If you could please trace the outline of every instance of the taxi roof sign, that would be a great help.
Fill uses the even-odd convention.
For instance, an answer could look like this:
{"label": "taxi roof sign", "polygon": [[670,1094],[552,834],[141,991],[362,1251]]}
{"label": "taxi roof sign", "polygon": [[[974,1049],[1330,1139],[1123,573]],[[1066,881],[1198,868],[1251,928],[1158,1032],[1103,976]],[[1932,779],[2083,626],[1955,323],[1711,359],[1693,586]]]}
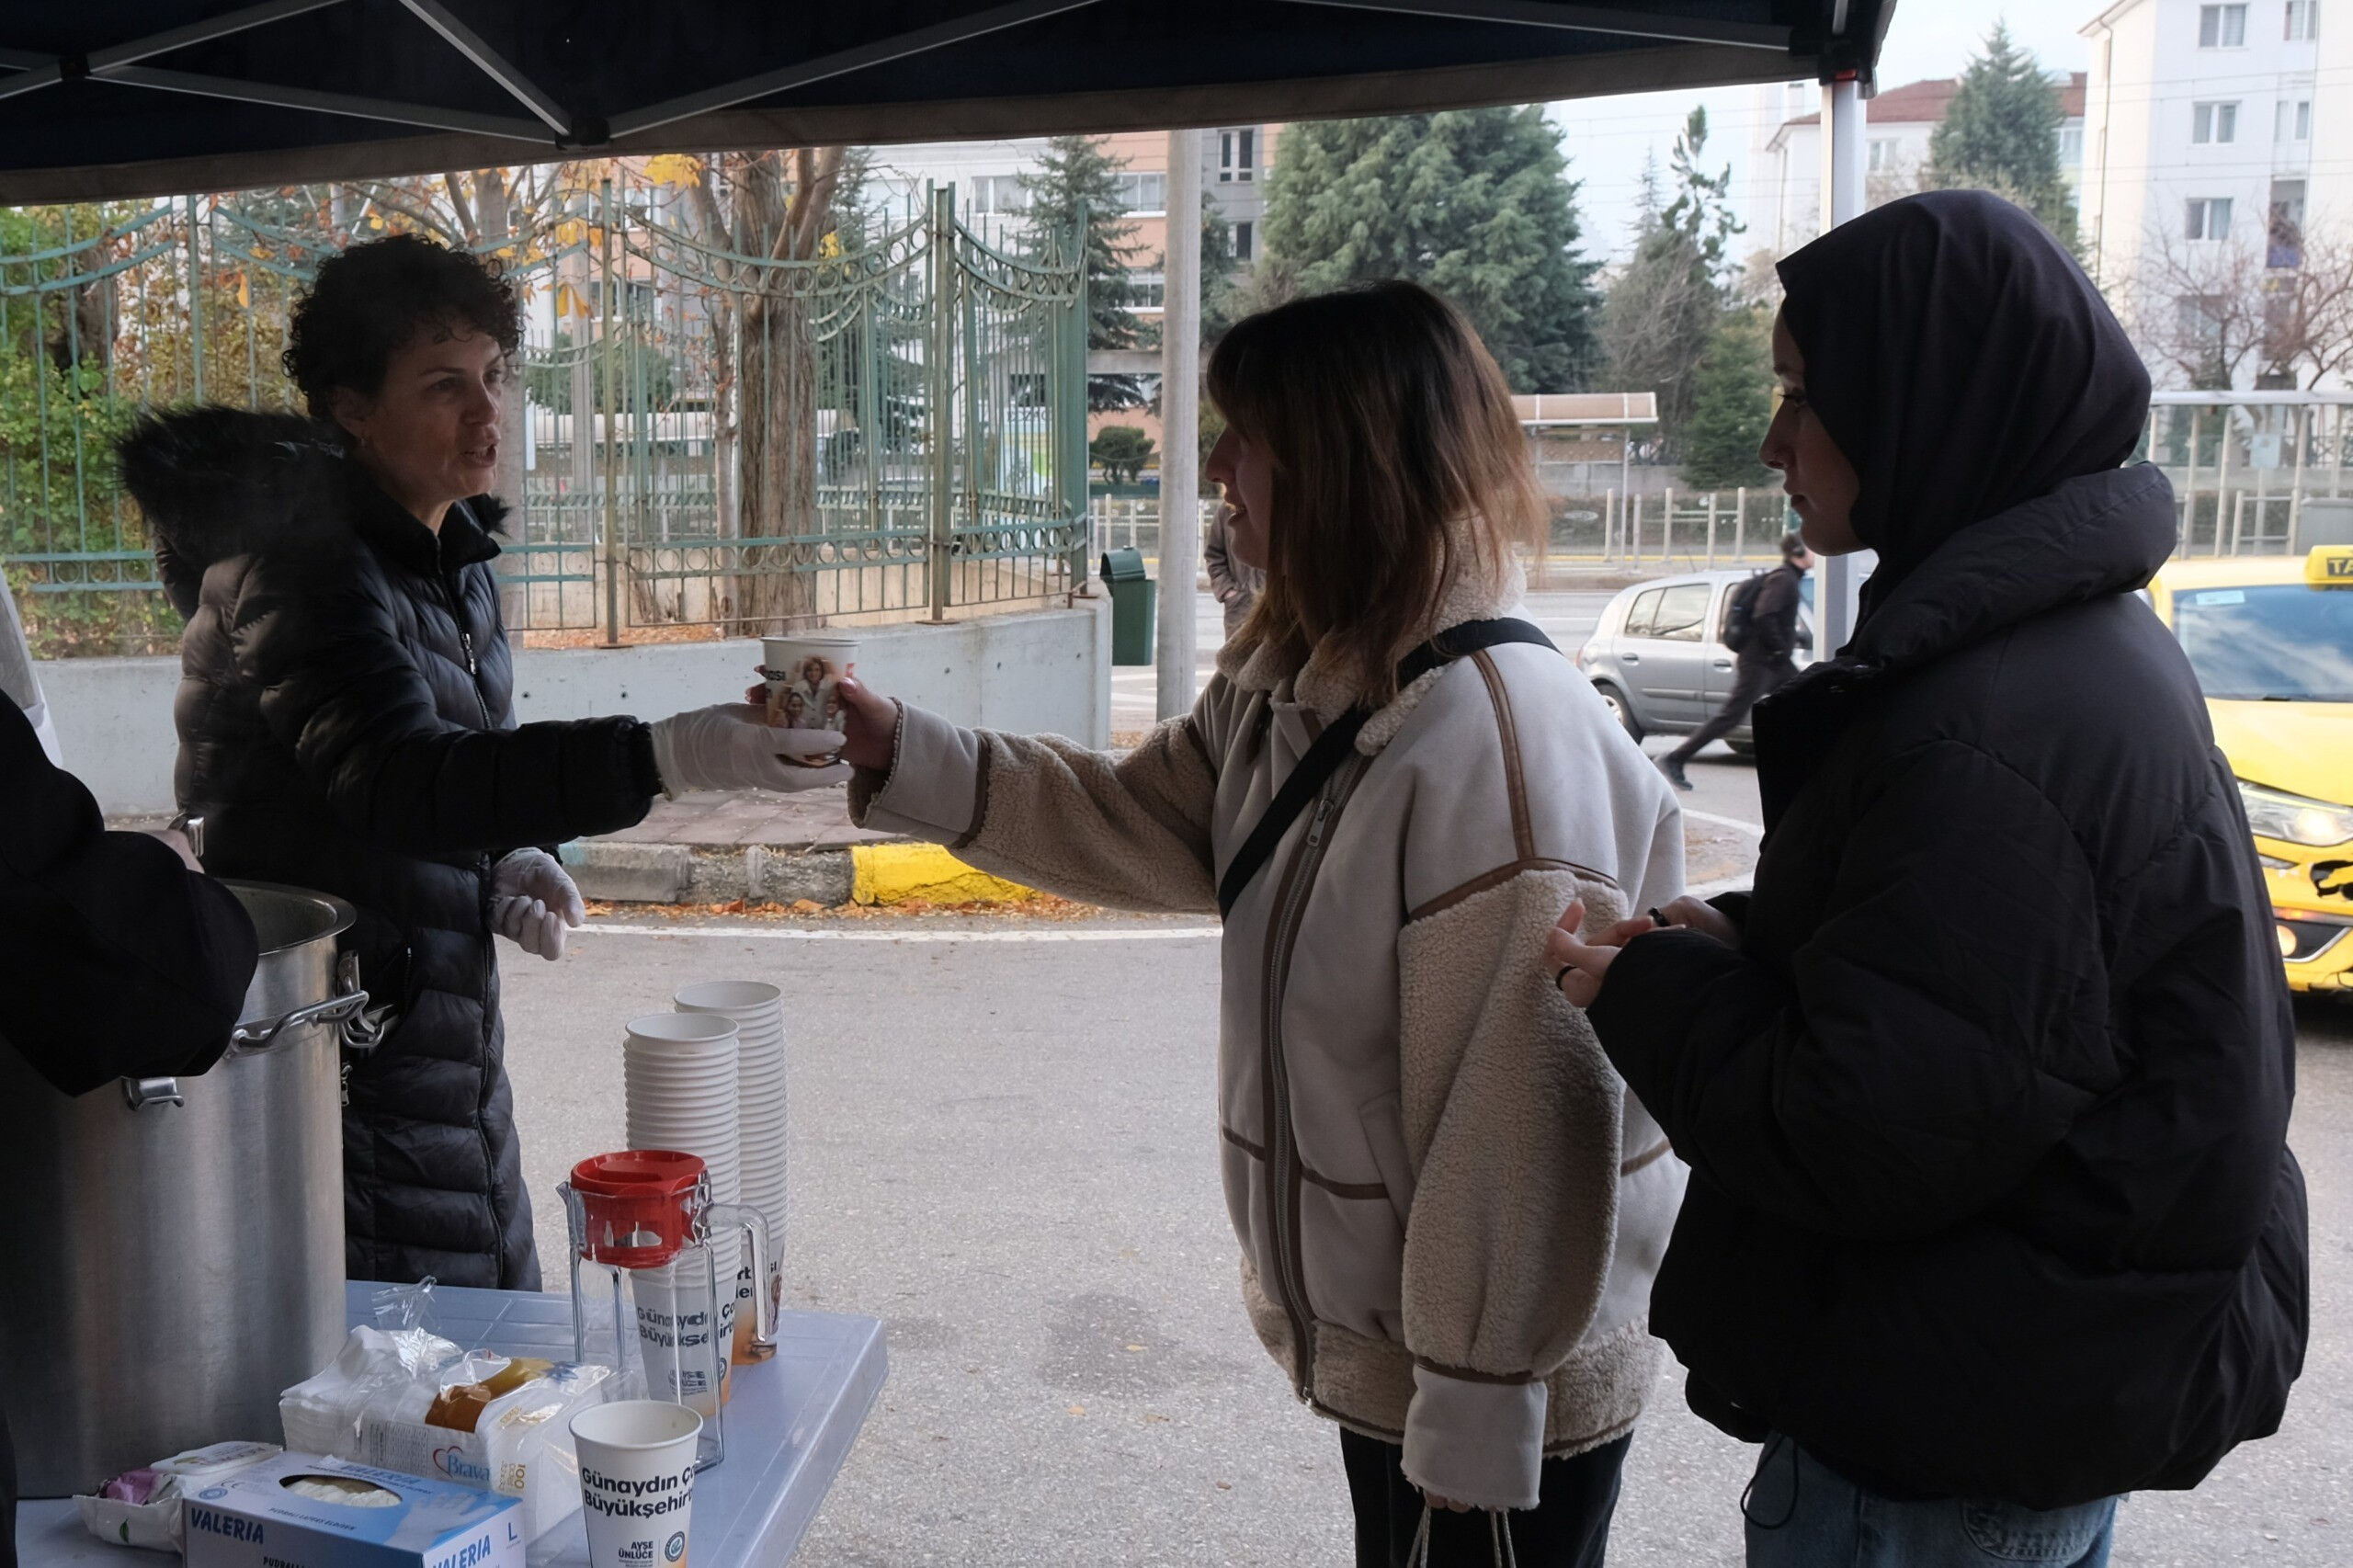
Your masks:
{"label": "taxi roof sign", "polygon": [[2353,545],[2315,546],[2306,556],[2305,579],[2308,585],[2318,587],[2353,587]]}

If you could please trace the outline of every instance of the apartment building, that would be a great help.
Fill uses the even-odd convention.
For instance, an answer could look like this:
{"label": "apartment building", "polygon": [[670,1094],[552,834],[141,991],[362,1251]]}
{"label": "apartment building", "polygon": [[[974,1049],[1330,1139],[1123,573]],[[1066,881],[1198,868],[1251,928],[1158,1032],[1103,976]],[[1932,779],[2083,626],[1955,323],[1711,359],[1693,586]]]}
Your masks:
{"label": "apartment building", "polygon": [[[1029,221],[1020,176],[1034,169],[1048,147],[1045,139],[926,142],[875,147],[870,177],[891,205],[912,211],[927,187],[954,185],[960,214],[984,237],[995,242],[1017,236]],[[1142,320],[1158,321],[1164,304],[1168,137],[1165,132],[1113,133],[1099,139],[1108,155],[1120,165],[1120,209],[1130,221],[1131,279],[1140,292],[1134,310]],[[1229,224],[1237,257],[1246,262],[1256,256],[1265,213],[1264,180],[1269,169],[1277,126],[1252,125],[1214,129],[1203,134],[1202,190]]]}
{"label": "apartment building", "polygon": [[[1745,244],[1784,256],[1820,233],[1820,88],[1813,83],[1765,84],[1756,88]],[[1958,88],[1957,79],[1926,79],[1884,90],[1867,102],[1867,203],[1874,207],[1923,188],[1930,140]],[[2087,75],[2075,72],[2060,87],[2063,119],[2058,133],[2061,169],[2072,187],[2080,182]]]}
{"label": "apartment building", "polygon": [[2192,272],[2232,247],[2251,255],[2259,249],[2265,268],[2290,270],[2300,264],[2303,231],[2311,224],[2353,221],[2347,174],[2353,169],[2353,116],[2328,111],[2326,87],[2353,85],[2353,2],[2314,0],[2118,0],[2082,29],[2092,46],[2081,230],[2092,275],[2113,300],[2125,299],[2159,273]]}

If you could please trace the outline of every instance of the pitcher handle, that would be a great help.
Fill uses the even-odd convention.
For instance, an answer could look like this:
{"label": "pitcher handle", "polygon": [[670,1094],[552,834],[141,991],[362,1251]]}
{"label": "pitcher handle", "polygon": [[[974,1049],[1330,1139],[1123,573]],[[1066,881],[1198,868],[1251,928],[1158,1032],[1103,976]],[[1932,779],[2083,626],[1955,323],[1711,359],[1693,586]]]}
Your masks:
{"label": "pitcher handle", "polygon": [[753,1315],[752,1346],[759,1351],[773,1351],[777,1344],[777,1304],[767,1290],[768,1226],[763,1212],[748,1205],[712,1205],[710,1212],[722,1223],[733,1224],[744,1234],[751,1267]]}

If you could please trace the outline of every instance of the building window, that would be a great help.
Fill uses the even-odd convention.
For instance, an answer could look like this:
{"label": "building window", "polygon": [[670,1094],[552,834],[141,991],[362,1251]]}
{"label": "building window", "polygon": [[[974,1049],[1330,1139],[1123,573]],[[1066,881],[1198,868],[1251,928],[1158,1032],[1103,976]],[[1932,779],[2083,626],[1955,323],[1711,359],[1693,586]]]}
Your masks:
{"label": "building window", "polygon": [[1251,221],[1238,221],[1233,226],[1233,256],[1237,261],[1247,262],[1255,259],[1255,223]]}
{"label": "building window", "polygon": [[1257,165],[1257,129],[1254,127],[1219,131],[1219,158],[1217,177],[1220,183],[1245,183],[1255,181]]}
{"label": "building window", "polygon": [[2081,123],[2063,125],[2058,133],[2059,159],[2063,168],[2080,166],[2083,158],[2084,132]]}
{"label": "building window", "polygon": [[2200,9],[2199,48],[2209,49],[2244,47],[2245,42],[2245,25],[2247,6],[2244,4],[2203,5]]}
{"label": "building window", "polygon": [[1018,175],[977,176],[971,180],[972,210],[977,213],[1016,213],[1027,211],[1029,205],[1029,193],[1023,188]]}
{"label": "building window", "polygon": [[2286,0],[2284,39],[2289,41],[2308,41],[2316,38],[2317,0]]}
{"label": "building window", "polygon": [[1165,272],[1161,269],[1130,269],[1125,276],[1131,294],[1127,309],[1140,311],[1158,311],[1165,308]]}
{"label": "building window", "polygon": [[2277,103],[2275,112],[2275,142],[2308,142],[2311,134],[2311,100],[2282,100]]}
{"label": "building window", "polygon": [[2185,236],[2191,241],[2218,241],[2226,237],[2232,214],[2233,199],[2191,199],[2186,202]]}
{"label": "building window", "polygon": [[2222,333],[2223,304],[2219,297],[2192,295],[2177,298],[2177,328],[2184,342],[2201,347],[2214,347],[2220,344]]}
{"label": "building window", "polygon": [[2193,127],[2192,141],[2194,144],[2227,144],[2234,142],[2239,105],[2234,102],[2200,102],[2193,105]]}
{"label": "building window", "polygon": [[1870,172],[1885,172],[1894,167],[1898,155],[1898,142],[1891,138],[1871,139],[1868,144],[1868,167]]}
{"label": "building window", "polygon": [[1165,173],[1161,171],[1126,171],[1117,175],[1119,210],[1125,214],[1156,214],[1165,211]]}
{"label": "building window", "polygon": [[2302,231],[2305,217],[2306,184],[2303,179],[2274,179],[2270,186],[2268,222],[2267,232],[2267,267],[2278,269],[2296,268],[2302,262]]}

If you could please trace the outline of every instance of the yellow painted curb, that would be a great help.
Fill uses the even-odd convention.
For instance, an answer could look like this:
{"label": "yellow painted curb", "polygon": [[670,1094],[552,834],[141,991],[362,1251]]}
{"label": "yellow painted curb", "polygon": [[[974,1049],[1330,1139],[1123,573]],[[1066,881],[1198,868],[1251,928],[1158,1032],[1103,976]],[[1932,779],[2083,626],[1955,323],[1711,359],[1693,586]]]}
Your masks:
{"label": "yellow painted curb", "polygon": [[957,859],[945,847],[926,844],[853,845],[853,903],[862,905],[891,905],[914,898],[938,903],[1017,903],[1038,898],[1035,891],[981,871]]}

